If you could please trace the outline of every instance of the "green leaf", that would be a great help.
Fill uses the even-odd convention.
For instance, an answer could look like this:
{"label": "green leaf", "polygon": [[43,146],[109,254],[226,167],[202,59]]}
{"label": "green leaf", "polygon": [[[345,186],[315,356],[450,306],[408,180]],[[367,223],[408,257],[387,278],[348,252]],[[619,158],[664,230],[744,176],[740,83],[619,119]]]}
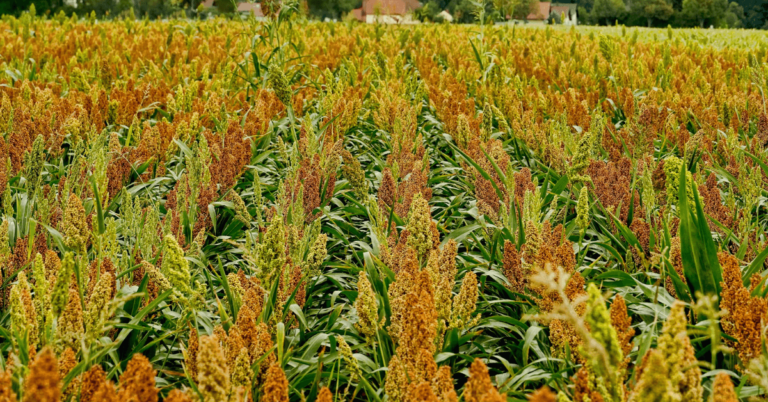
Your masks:
{"label": "green leaf", "polygon": [[678,298],[685,302],[690,303],[692,299],[690,295],[690,291],[689,289],[682,280],[672,264],[666,256],[662,256],[663,260],[665,269],[667,274],[670,278]]}
{"label": "green leaf", "polygon": [[500,200],[504,198],[503,194],[492,179],[490,175],[475,162],[471,157],[461,150],[454,144],[449,142],[448,144],[457,152],[464,157],[465,160],[471,165],[487,180],[491,183],[496,193]]}
{"label": "green leaf", "polygon": [[220,258],[218,258],[218,268],[219,278],[225,292],[230,310],[230,313],[233,318],[236,317],[240,306],[235,306],[235,299],[233,296],[233,294],[228,282],[228,278],[225,272]]}
{"label": "green leaf", "polygon": [[625,272],[618,270],[610,270],[612,271],[605,272],[593,278],[592,281],[608,287],[631,287],[636,285],[637,281],[630,275]]}
{"label": "green leaf", "polygon": [[470,39],[469,41],[473,50],[475,57],[475,58],[479,65],[480,71],[486,70],[485,69],[484,64],[481,56],[477,48],[472,40]]}
{"label": "green leaf", "polygon": [[741,151],[748,156],[756,163],[761,167],[765,176],[768,177],[768,166],[764,161],[764,160],[744,150]]}
{"label": "green leaf", "polygon": [[768,247],[766,247],[745,269],[743,272],[742,277],[744,285],[748,287],[750,283],[750,279],[753,275],[761,270],[768,255]]}
{"label": "green leaf", "polygon": [[722,274],[717,257],[715,245],[695,186],[692,186],[694,204],[692,209],[688,202],[686,169],[682,168],[680,172],[679,183],[678,204],[678,211],[680,222],[680,237],[682,261],[685,275],[692,294],[695,296],[697,292],[719,295]]}
{"label": "green leaf", "polygon": [[293,312],[301,324],[303,329],[306,330],[308,327],[306,319],[302,310],[300,306],[299,305],[294,303],[290,305],[289,309]]}
{"label": "green leaf", "polygon": [[543,331],[543,327],[536,326],[532,326],[528,328],[525,334],[523,349],[523,358],[522,365],[528,365],[528,360],[529,352],[531,345],[534,341],[539,332]]}
{"label": "green leaf", "polygon": [[451,239],[455,240],[458,242],[462,241],[465,238],[470,234],[476,230],[481,228],[480,224],[475,223],[475,224],[468,225],[455,230],[442,238],[441,246],[446,244]]}

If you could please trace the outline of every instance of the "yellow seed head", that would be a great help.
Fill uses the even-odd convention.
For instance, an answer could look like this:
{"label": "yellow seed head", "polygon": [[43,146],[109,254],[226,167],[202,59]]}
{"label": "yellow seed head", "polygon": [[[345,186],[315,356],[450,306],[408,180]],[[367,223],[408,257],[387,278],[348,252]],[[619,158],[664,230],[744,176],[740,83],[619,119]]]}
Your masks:
{"label": "yellow seed head", "polygon": [[358,317],[358,322],[354,325],[358,331],[368,339],[373,339],[380,325],[378,310],[378,305],[375,293],[369,281],[365,272],[361,271],[359,275],[358,286],[358,296],[355,302],[355,307]]}
{"label": "yellow seed head", "polygon": [[217,402],[227,400],[228,393],[230,388],[230,379],[229,370],[226,362],[226,358],[221,348],[218,338],[214,336],[205,336],[200,338],[200,350],[197,363],[197,385],[202,397],[202,402]]}

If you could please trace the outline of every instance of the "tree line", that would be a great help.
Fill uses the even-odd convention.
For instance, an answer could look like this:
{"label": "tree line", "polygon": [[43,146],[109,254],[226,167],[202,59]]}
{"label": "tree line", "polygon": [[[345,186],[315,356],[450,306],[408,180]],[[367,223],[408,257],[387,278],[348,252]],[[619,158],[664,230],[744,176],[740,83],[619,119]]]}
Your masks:
{"label": "tree line", "polygon": [[[573,0],[578,6],[579,24],[663,27],[715,27],[768,29],[768,0]],[[132,12],[136,18],[153,18],[175,16],[196,17],[201,0],[14,0],[0,2],[0,14],[20,14],[34,4],[38,14],[65,12],[69,14],[89,15],[93,13],[100,18],[123,16]],[[446,9],[453,17],[456,22],[467,23],[476,21],[478,8],[484,8],[484,17],[489,23],[511,20],[525,20],[527,15],[538,8],[538,0],[422,0],[422,8],[416,11],[416,16],[425,21],[440,21],[439,13]],[[311,17],[322,19],[343,19],[353,9],[361,6],[362,0],[304,0],[304,8]],[[217,10],[223,14],[231,13],[234,8],[231,2],[219,0]],[[555,16],[549,20],[556,23],[560,20]]]}

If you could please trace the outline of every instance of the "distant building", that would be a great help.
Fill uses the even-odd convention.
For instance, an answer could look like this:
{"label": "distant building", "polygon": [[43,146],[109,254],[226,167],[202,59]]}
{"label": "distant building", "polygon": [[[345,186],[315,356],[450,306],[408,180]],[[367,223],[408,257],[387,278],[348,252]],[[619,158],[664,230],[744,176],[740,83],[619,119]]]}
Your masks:
{"label": "distant building", "polygon": [[[251,2],[238,2],[237,5],[236,11],[241,14],[251,14],[258,20],[265,18],[261,8],[261,3]],[[232,1],[230,0],[206,0],[202,3],[205,8],[216,8],[216,1]]]}
{"label": "distant building", "polygon": [[363,9],[362,8],[352,9],[352,14],[356,20],[363,22],[365,21],[365,17],[363,13]]}
{"label": "distant building", "polygon": [[454,19],[452,15],[446,10],[443,10],[443,11],[437,14],[436,18],[438,18],[445,22],[452,23]]}
{"label": "distant building", "polygon": [[551,12],[551,2],[539,2],[538,7],[527,16],[526,19],[528,23],[535,24],[546,24]]}
{"label": "distant building", "polygon": [[353,16],[361,22],[374,23],[376,22],[390,24],[412,24],[419,23],[418,19],[413,18],[413,12],[422,6],[417,0],[363,0],[362,7],[357,9],[353,10]]}
{"label": "distant building", "polygon": [[551,16],[556,16],[562,25],[578,25],[577,14],[577,4],[573,3],[562,3],[540,2],[538,4],[538,8],[529,14],[526,19],[528,23],[537,24],[547,24]]}
{"label": "distant building", "polygon": [[249,13],[253,14],[257,18],[265,18],[261,8],[261,3],[242,2],[238,4],[237,12],[246,14]]}
{"label": "distant building", "polygon": [[550,14],[554,14],[558,15],[561,19],[561,23],[565,25],[578,25],[577,10],[577,4],[573,3],[551,3],[551,7]]}

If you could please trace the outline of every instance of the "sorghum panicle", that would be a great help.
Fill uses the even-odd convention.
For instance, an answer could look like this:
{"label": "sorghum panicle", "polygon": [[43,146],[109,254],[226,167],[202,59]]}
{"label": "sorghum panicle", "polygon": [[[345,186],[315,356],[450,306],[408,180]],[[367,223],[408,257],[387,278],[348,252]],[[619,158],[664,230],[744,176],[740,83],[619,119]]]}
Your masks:
{"label": "sorghum panicle", "polygon": [[82,383],[80,394],[80,402],[99,402],[92,398],[101,385],[106,382],[106,374],[100,364],[96,364],[83,374]]}
{"label": "sorghum panicle", "polygon": [[729,375],[727,373],[721,372],[715,378],[712,389],[711,400],[713,402],[738,402],[739,400],[735,392],[734,386]]}
{"label": "sorghum panicle", "polygon": [[196,379],[197,377],[197,360],[199,349],[199,341],[198,332],[195,327],[190,327],[190,334],[185,354],[184,353],[186,368],[191,378]]}
{"label": "sorghum panicle", "polygon": [[8,368],[4,371],[0,371],[0,402],[14,402],[18,401],[17,396],[13,390],[12,385],[12,373]]}
{"label": "sorghum panicle", "polygon": [[698,365],[694,350],[686,330],[687,322],[684,304],[678,301],[673,304],[669,316],[664,324],[662,333],[657,342],[657,348],[663,355],[669,368],[670,378],[684,401],[698,402],[702,400],[703,390],[701,383],[701,370]]}
{"label": "sorghum panicle", "polygon": [[588,191],[585,185],[581,190],[579,196],[577,206],[577,217],[576,219],[577,225],[583,232],[588,228],[590,219],[589,214],[589,200]]}
{"label": "sorghum panicle", "polygon": [[465,276],[458,296],[454,299],[452,312],[451,325],[454,328],[465,329],[475,324],[477,320],[471,317],[475,310],[478,297],[478,285],[476,273],[470,271]]}
{"label": "sorghum panicle", "polygon": [[266,402],[289,402],[289,383],[283,370],[278,364],[273,364],[268,368],[263,386],[262,387],[262,397],[261,401]]}
{"label": "sorghum panicle", "polygon": [[522,267],[522,261],[515,244],[505,239],[504,245],[503,264],[503,271],[509,283],[510,290],[519,293],[523,292],[527,282],[527,276]]}
{"label": "sorghum panicle", "polygon": [[[67,375],[78,363],[75,353],[71,348],[66,348],[59,358],[59,374],[62,381]],[[80,383],[81,377],[74,377],[69,383],[67,387],[64,391],[64,397],[74,396],[80,387]]]}
{"label": "sorghum panicle", "polygon": [[448,366],[440,366],[433,380],[431,385],[434,393],[438,399],[444,402],[448,402],[457,401],[458,399],[454,386],[453,379],[451,373],[451,368]]}
{"label": "sorghum panicle", "polygon": [[[61,263],[60,270],[55,275],[57,276],[51,298],[52,309],[55,317],[58,317],[65,309],[67,305],[70,292],[70,284],[74,271],[74,258],[72,253],[68,252]],[[47,264],[45,268],[49,268]]]}
{"label": "sorghum panicle", "polygon": [[241,348],[233,365],[231,377],[232,388],[243,387],[249,391],[251,388],[251,380],[252,374],[250,360],[250,356],[246,347]]}
{"label": "sorghum panicle", "polygon": [[406,391],[409,385],[409,381],[405,368],[397,354],[390,359],[386,376],[385,387],[385,392],[389,399],[394,402],[402,402],[406,400]]}
{"label": "sorghum panicle", "polygon": [[176,298],[181,299],[192,295],[192,290],[190,286],[190,273],[188,263],[184,256],[184,252],[173,235],[166,235],[163,241],[163,249],[164,253],[161,270],[172,286]]}
{"label": "sorghum panicle", "polygon": [[350,374],[349,377],[349,381],[352,382],[357,381],[362,378],[362,373],[359,366],[356,358],[355,358],[349,345],[344,339],[343,337],[337,335],[336,338],[339,351],[343,359]]}
{"label": "sorghum panicle", "polygon": [[39,342],[39,333],[37,315],[30,290],[29,283],[27,282],[25,273],[21,272],[18,276],[18,281],[13,287],[11,291],[11,321],[14,332],[20,336],[26,336],[27,344],[30,349],[36,349]]}
{"label": "sorghum panicle", "polygon": [[81,341],[84,334],[83,312],[79,293],[73,289],[69,289],[69,294],[66,308],[58,319],[57,326],[57,332],[56,337],[62,349],[67,346],[76,351],[80,351]]}
{"label": "sorghum panicle", "polygon": [[217,402],[226,400],[230,387],[230,376],[224,353],[221,348],[219,339],[214,336],[204,336],[200,338],[200,349],[197,361],[197,386],[203,398],[201,402]]}
{"label": "sorghum panicle", "polygon": [[683,402],[682,397],[678,389],[671,378],[671,373],[667,362],[662,352],[658,350],[650,350],[644,358],[638,382],[628,400],[630,402]]}
{"label": "sorghum panicle", "polygon": [[368,184],[365,177],[365,173],[361,166],[360,162],[347,150],[343,150],[341,154],[343,161],[342,172],[349,182],[357,197],[362,200],[366,199],[368,196]]}
{"label": "sorghum panicle", "polygon": [[380,321],[378,313],[378,304],[375,293],[370,283],[364,270],[359,273],[358,286],[358,295],[355,301],[355,307],[358,317],[358,321],[355,325],[355,328],[368,339],[373,339],[380,325]]}
{"label": "sorghum panicle", "polygon": [[108,318],[109,320],[110,303],[112,299],[112,290],[114,286],[114,276],[109,272],[104,272],[99,279],[90,297],[86,306],[87,311],[85,317],[86,339],[91,342],[99,338]]}
{"label": "sorghum panicle", "polygon": [[324,233],[319,234],[309,250],[303,268],[305,275],[310,277],[318,275],[320,273],[320,269],[327,255],[327,235]]}
{"label": "sorghum panicle", "polygon": [[62,223],[62,234],[64,234],[66,246],[74,250],[78,255],[85,255],[89,238],[91,233],[86,220],[85,211],[80,198],[74,193],[70,194],[66,208],[64,212]]}
{"label": "sorghum panicle", "polygon": [[[623,352],[621,348],[615,328],[611,325],[611,321],[609,312],[605,305],[605,301],[594,283],[590,283],[587,290],[589,297],[587,301],[587,311],[585,320],[589,326],[591,335],[604,347],[607,359],[607,363],[613,367],[617,367],[623,359]],[[609,369],[608,366],[603,369]]]}
{"label": "sorghum panicle", "polygon": [[268,68],[268,81],[270,89],[272,89],[277,97],[283,104],[287,106],[291,105],[292,90],[284,73],[280,67],[275,64],[270,64]]}
{"label": "sorghum panicle", "polygon": [[168,394],[164,400],[164,402],[194,402],[194,400],[184,391],[178,389],[174,389]]}
{"label": "sorghum panicle", "polygon": [[469,374],[469,379],[465,386],[463,397],[466,402],[499,402],[506,401],[506,394],[499,394],[497,390],[492,384],[488,369],[481,359],[476,358],[470,366]]}
{"label": "sorghum panicle", "polygon": [[[252,364],[256,361],[261,360],[258,379],[262,384],[266,379],[268,368],[274,364],[277,361],[276,352],[270,350],[274,347],[274,343],[270,334],[268,326],[264,323],[261,323],[256,326],[256,332],[253,336],[253,342],[250,349]],[[268,353],[267,357],[263,356]]]}
{"label": "sorghum panicle", "polygon": [[29,365],[29,372],[24,383],[24,397],[23,402],[59,402],[61,393],[60,388],[60,379],[58,362],[53,351],[46,346],[37,356],[33,362]]}
{"label": "sorghum panicle", "polygon": [[409,234],[407,242],[408,246],[413,248],[417,253],[420,259],[425,258],[429,250],[433,248],[433,243],[431,227],[432,220],[429,205],[424,197],[419,192],[413,199],[407,222],[406,229]]}
{"label": "sorghum panicle", "polygon": [[333,395],[328,387],[322,387],[319,392],[318,395],[317,402],[334,402],[334,398]]}
{"label": "sorghum panicle", "polygon": [[[51,304],[51,286],[48,281],[42,255],[37,252],[33,266],[33,275],[35,282],[34,288],[35,292],[34,305],[35,309],[38,313],[37,318],[37,325],[41,335],[45,334],[47,324],[52,324],[52,315],[50,320],[46,319],[46,315],[50,314]],[[44,341],[44,336],[41,336],[41,340]]]}
{"label": "sorghum panicle", "polygon": [[140,353],[136,353],[128,364],[128,366],[120,377],[120,392],[127,394],[132,398],[139,402],[157,402],[157,393],[158,389],[155,386],[155,377],[158,373],[153,367],[149,360]]}
{"label": "sorghum panicle", "polygon": [[585,320],[589,326],[590,336],[604,349],[600,351],[588,351],[586,355],[591,356],[590,367],[601,380],[602,385],[606,388],[604,398],[612,400],[621,400],[623,393],[623,376],[620,368],[623,363],[624,357],[615,328],[612,326],[609,312],[605,305],[605,301],[594,283],[589,283],[588,292],[587,310]]}
{"label": "sorghum panicle", "polygon": [[407,393],[407,400],[412,401],[435,402],[439,402],[438,398],[435,395],[428,381],[422,381],[418,383],[413,383],[409,385]]}
{"label": "sorghum panicle", "polygon": [[723,280],[720,298],[720,309],[727,312],[721,321],[722,328],[724,332],[738,341],[734,345],[740,359],[744,365],[761,354],[763,327],[768,318],[768,301],[758,296],[751,296],[751,289],[746,288],[743,283],[742,272],[737,258],[725,252],[719,252],[717,256],[722,269]]}
{"label": "sorghum panicle", "polygon": [[528,396],[528,402],[557,402],[557,396],[547,387],[545,386]]}
{"label": "sorghum panicle", "polygon": [[623,354],[626,358],[623,365],[625,368],[629,361],[629,355],[633,347],[632,339],[636,331],[631,326],[632,322],[627,313],[627,309],[625,300],[621,295],[617,294],[614,298],[610,308],[611,325],[616,330],[619,343]]}
{"label": "sorghum panicle", "polygon": [[266,232],[263,235],[261,242],[257,245],[256,256],[256,268],[257,276],[263,286],[267,289],[271,289],[273,282],[279,275],[285,263],[286,244],[285,227],[282,216],[275,214],[272,218]]}

